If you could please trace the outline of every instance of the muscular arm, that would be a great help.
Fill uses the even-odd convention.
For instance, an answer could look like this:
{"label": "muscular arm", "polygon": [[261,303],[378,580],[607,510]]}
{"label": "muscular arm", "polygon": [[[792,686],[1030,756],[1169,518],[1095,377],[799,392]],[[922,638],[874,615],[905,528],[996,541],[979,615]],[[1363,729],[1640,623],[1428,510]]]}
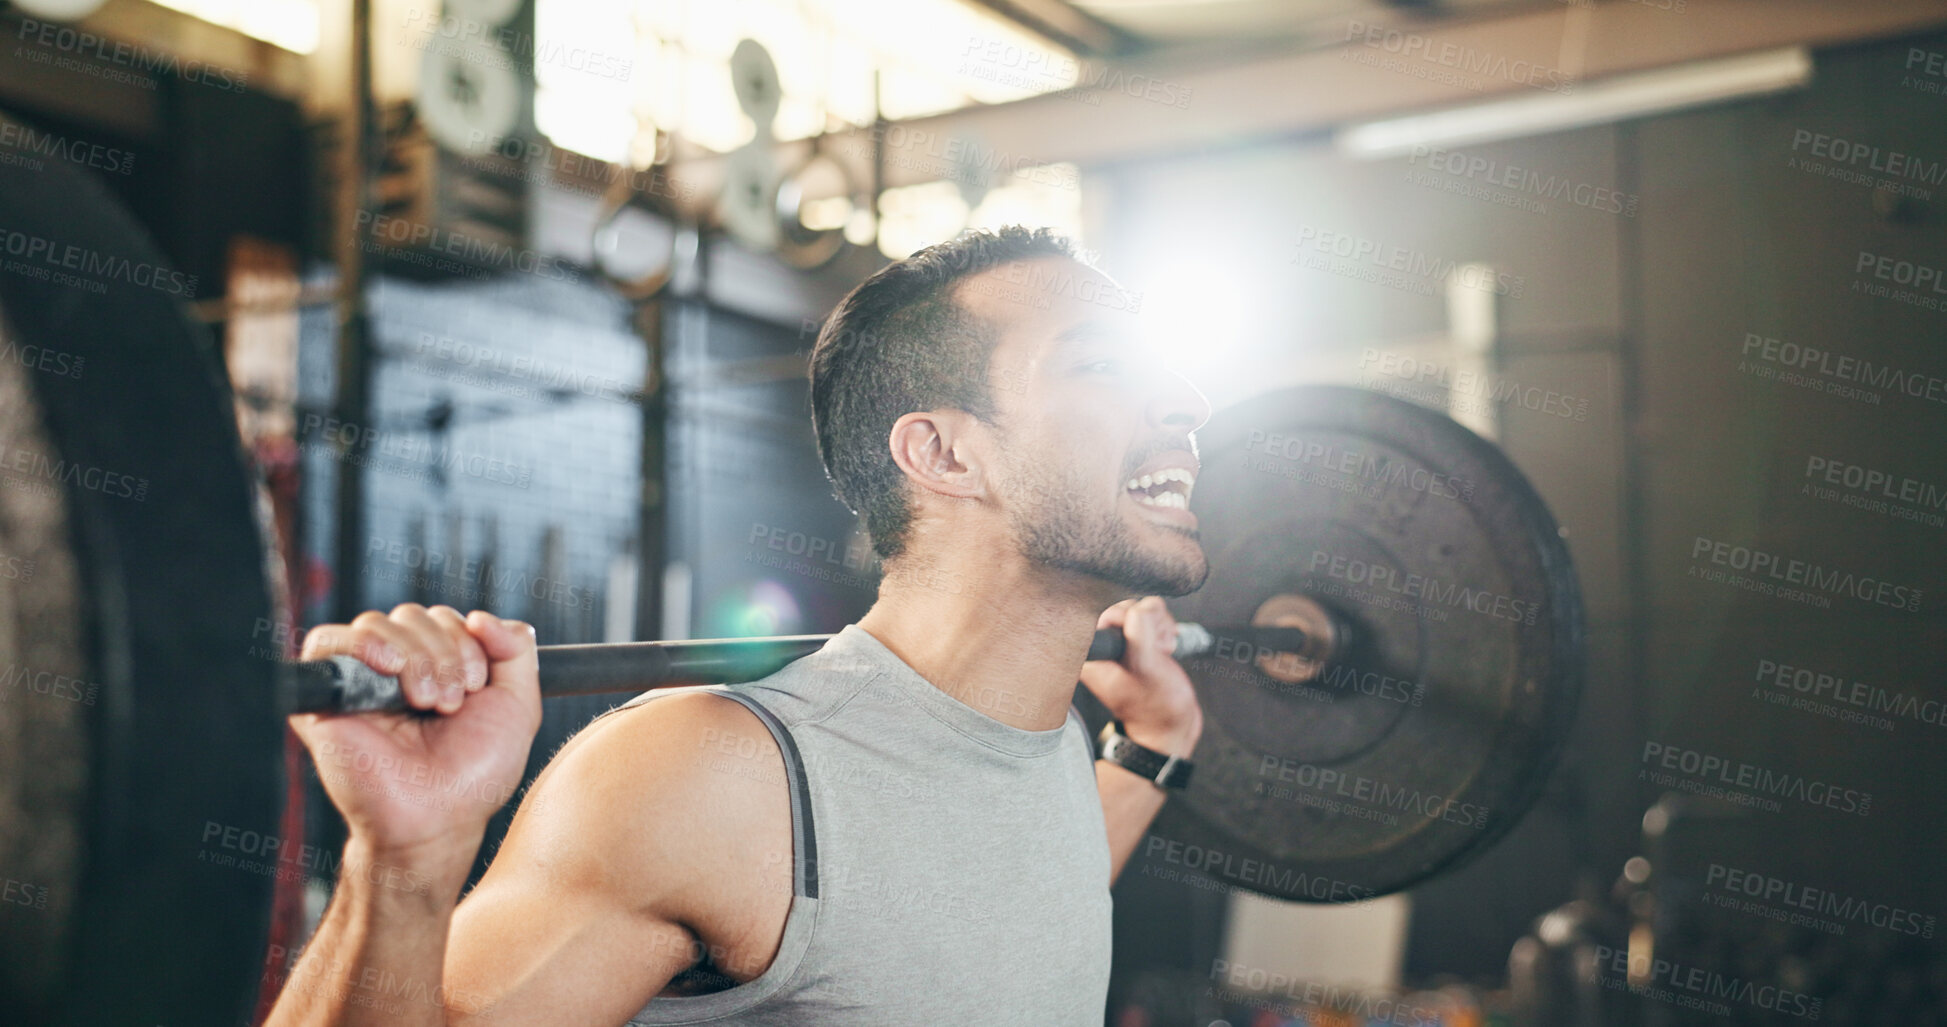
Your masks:
{"label": "muscular arm", "polygon": [[[472,854],[426,852],[382,854],[361,838],[346,844],[332,901],[307,950],[290,971],[267,1024],[411,1025],[447,1023],[446,1012],[438,997],[448,924]],[[385,882],[389,874],[408,885],[398,888]]]}
{"label": "muscular arm", "polygon": [[[609,718],[565,749],[541,776],[485,877],[457,910],[444,970],[456,997],[480,997],[479,1021],[502,1023],[621,1023],[707,952],[714,968],[741,982],[761,974],[775,954],[792,896],[790,814],[781,758],[767,730],[748,709],[720,697],[693,694],[666,697]],[[715,740],[735,737],[737,754],[725,755]]]}
{"label": "muscular arm", "polygon": [[1156,785],[1119,766],[1098,759],[1095,765],[1097,785],[1103,808],[1111,859],[1111,884],[1115,882],[1164,803],[1167,793]]}
{"label": "muscular arm", "polygon": [[[497,725],[488,711],[501,693],[477,683],[438,697],[439,718],[344,717],[295,722],[352,829],[332,905],[284,987],[267,1024],[621,1023],[695,961],[700,941],[733,978],[755,977],[773,956],[791,900],[789,807],[777,748],[753,714],[734,702],[706,694],[671,696],[603,719],[563,748],[526,798],[486,876],[462,902],[458,895],[483,832],[485,816],[519,775],[532,724]],[[415,659],[435,644],[382,624],[365,623],[364,630]],[[729,735],[745,740],[730,774],[701,742]],[[446,613],[416,609],[401,619],[424,633]],[[352,640],[328,635],[315,652],[352,650]],[[374,657],[388,674],[403,662]],[[521,656],[532,670],[531,633]],[[785,858],[765,862],[761,854],[781,850]]]}
{"label": "muscular arm", "polygon": [[[1111,884],[1117,879],[1170,794],[1154,783],[1120,766],[1098,759],[1095,764],[1097,785],[1103,808],[1111,859]],[[1159,752],[1187,755],[1194,750],[1201,728],[1200,716],[1194,722],[1167,729],[1154,729],[1138,724],[1124,724],[1125,730],[1131,740]]]}
{"label": "muscular arm", "polygon": [[[1118,604],[1103,613],[1098,628],[1122,627],[1129,644],[1122,661],[1093,661],[1083,664],[1082,681],[1122,723],[1126,737],[1157,752],[1189,757],[1201,735],[1202,713],[1189,678],[1172,656],[1175,644],[1175,622],[1160,599],[1152,597],[1140,601]],[[1123,767],[1097,760],[1095,769],[1111,857],[1111,884],[1118,878],[1170,793]]]}

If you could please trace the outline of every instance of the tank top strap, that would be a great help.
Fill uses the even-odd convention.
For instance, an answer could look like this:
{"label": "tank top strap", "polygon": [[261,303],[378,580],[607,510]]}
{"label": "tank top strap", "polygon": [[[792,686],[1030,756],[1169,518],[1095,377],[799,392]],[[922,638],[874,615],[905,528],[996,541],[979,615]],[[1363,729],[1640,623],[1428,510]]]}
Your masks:
{"label": "tank top strap", "polygon": [[794,895],[816,899],[818,895],[816,840],[809,786],[801,754],[789,730],[777,716],[750,695],[725,689],[715,693],[741,703],[760,719],[772,734],[781,754],[789,790],[793,836],[794,868]]}
{"label": "tank top strap", "polygon": [[810,788],[803,757],[789,729],[779,717],[754,697],[724,685],[705,685],[657,689],[643,693],[599,715],[596,719],[638,706],[659,697],[686,692],[705,692],[735,701],[747,708],[764,724],[776,743],[781,756],[788,788],[793,834],[794,895],[814,899],[818,897],[817,844]]}

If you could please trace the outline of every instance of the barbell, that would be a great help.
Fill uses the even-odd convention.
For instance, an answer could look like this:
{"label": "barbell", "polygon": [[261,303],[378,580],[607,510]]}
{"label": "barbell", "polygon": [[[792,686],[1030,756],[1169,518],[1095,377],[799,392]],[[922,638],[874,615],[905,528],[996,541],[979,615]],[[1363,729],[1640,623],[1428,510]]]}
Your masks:
{"label": "barbell", "polygon": [[[542,696],[636,693],[663,687],[751,681],[770,675],[796,659],[821,649],[833,635],[812,634],[795,636],[539,646],[536,654]],[[409,712],[399,678],[373,670],[355,657],[341,655],[314,661],[294,661],[280,664],[278,686],[289,713]],[[1226,628],[1219,634],[1195,623],[1179,623],[1175,655],[1185,659],[1228,648],[1263,658],[1270,666],[1285,661],[1322,667],[1337,640],[1350,638],[1350,626],[1336,621],[1323,630],[1249,626]],[[1102,629],[1092,638],[1087,660],[1120,660],[1127,644],[1120,629]]]}
{"label": "barbell", "polygon": [[[0,1021],[202,1023],[241,1020],[262,977],[267,927],[278,884],[331,874],[335,853],[279,851],[285,714],[297,710],[393,708],[397,684],[347,660],[289,663],[251,651],[272,610],[265,549],[227,388],[207,337],[188,325],[153,245],[101,187],[72,168],[0,169],[0,548]],[[1344,901],[1395,892],[1473,859],[1504,835],[1533,803],[1558,757],[1582,689],[1583,611],[1568,550],[1546,505],[1501,450],[1442,415],[1374,392],[1323,386],[1278,390],[1220,411],[1199,434],[1202,468],[1194,501],[1212,571],[1208,585],[1172,604],[1183,624],[1178,655],[1197,687],[1206,718],[1190,788],[1167,803],[1131,862],[1130,872],[1305,901]],[[759,677],[822,645],[824,635],[773,639],[542,647],[543,692],[619,691]],[[1113,656],[1119,636],[1099,636],[1094,655]]]}

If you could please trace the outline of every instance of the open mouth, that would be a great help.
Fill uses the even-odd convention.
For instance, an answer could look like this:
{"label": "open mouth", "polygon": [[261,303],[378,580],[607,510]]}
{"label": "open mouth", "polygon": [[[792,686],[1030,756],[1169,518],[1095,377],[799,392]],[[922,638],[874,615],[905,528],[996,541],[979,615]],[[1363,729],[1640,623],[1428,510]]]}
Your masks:
{"label": "open mouth", "polygon": [[1171,467],[1129,479],[1125,484],[1125,490],[1140,504],[1157,508],[1187,510],[1195,479],[1194,473],[1184,468]]}

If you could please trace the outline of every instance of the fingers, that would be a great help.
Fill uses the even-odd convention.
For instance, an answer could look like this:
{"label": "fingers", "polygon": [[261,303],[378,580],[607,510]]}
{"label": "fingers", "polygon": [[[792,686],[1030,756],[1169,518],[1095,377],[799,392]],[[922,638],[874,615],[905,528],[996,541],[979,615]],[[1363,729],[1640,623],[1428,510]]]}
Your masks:
{"label": "fingers", "polygon": [[429,663],[417,654],[419,643],[412,633],[376,611],[365,611],[347,625],[337,624],[319,625],[307,634],[301,655],[306,659],[318,659],[335,655],[351,655],[379,672],[397,677],[408,706],[417,709],[431,708],[437,699],[437,692],[425,671]]}
{"label": "fingers", "polygon": [[386,623],[383,615],[369,611],[348,624],[327,624],[314,627],[306,634],[300,649],[300,659],[314,660],[336,655],[350,655],[385,673],[398,673],[403,667],[410,636]]}
{"label": "fingers", "polygon": [[489,673],[491,683],[505,685],[515,691],[537,716],[539,711],[538,658],[535,629],[523,621],[500,618],[481,610],[474,610],[465,619],[466,628],[478,642],[487,658],[492,661]]}
{"label": "fingers", "polygon": [[[404,603],[394,608],[389,617],[393,623],[407,630],[415,643],[407,673],[418,679],[420,688],[431,686],[437,694],[433,709],[448,714],[457,711],[467,690],[466,662],[462,652],[462,643],[474,645],[461,624],[456,639],[452,629],[440,622],[427,608],[415,603]],[[484,682],[484,656],[478,658]],[[459,618],[455,612],[452,623],[459,624]]]}
{"label": "fingers", "polygon": [[379,672],[397,676],[410,708],[450,713],[458,710],[466,694],[485,686],[489,677],[489,658],[458,611],[446,606],[424,607],[413,602],[397,605],[389,615],[367,610],[347,625],[321,625],[307,634],[302,652],[306,660],[341,654],[352,655]]}
{"label": "fingers", "polygon": [[1177,623],[1160,597],[1150,596],[1137,601],[1129,608],[1122,628],[1129,643],[1129,649],[1126,660],[1133,665],[1173,654],[1177,643]]}
{"label": "fingers", "polygon": [[1176,622],[1161,597],[1151,596],[1120,602],[1108,608],[1098,619],[1097,630],[1119,626],[1130,643],[1132,658],[1138,649],[1160,652],[1163,656],[1174,652],[1176,641]]}
{"label": "fingers", "polygon": [[1119,602],[1106,609],[1098,619],[1097,630],[1113,627],[1118,627],[1124,624],[1129,611],[1138,601],[1133,599]]}
{"label": "fingers", "polygon": [[425,611],[429,618],[441,628],[459,650],[461,683],[466,692],[476,691],[488,684],[489,660],[479,643],[469,631],[466,621],[456,609],[444,605],[437,605]]}
{"label": "fingers", "polygon": [[482,648],[485,657],[497,663],[518,660],[535,650],[535,632],[533,626],[517,620],[500,618],[481,610],[474,610],[465,619],[465,626]]}
{"label": "fingers", "polygon": [[357,616],[350,624],[323,624],[308,631],[301,649],[301,658],[311,660],[337,655],[350,655],[381,673],[398,676],[408,703],[416,708],[430,707],[436,696],[431,688],[420,689],[416,678],[410,672],[417,646],[413,634],[376,611],[367,611]]}

